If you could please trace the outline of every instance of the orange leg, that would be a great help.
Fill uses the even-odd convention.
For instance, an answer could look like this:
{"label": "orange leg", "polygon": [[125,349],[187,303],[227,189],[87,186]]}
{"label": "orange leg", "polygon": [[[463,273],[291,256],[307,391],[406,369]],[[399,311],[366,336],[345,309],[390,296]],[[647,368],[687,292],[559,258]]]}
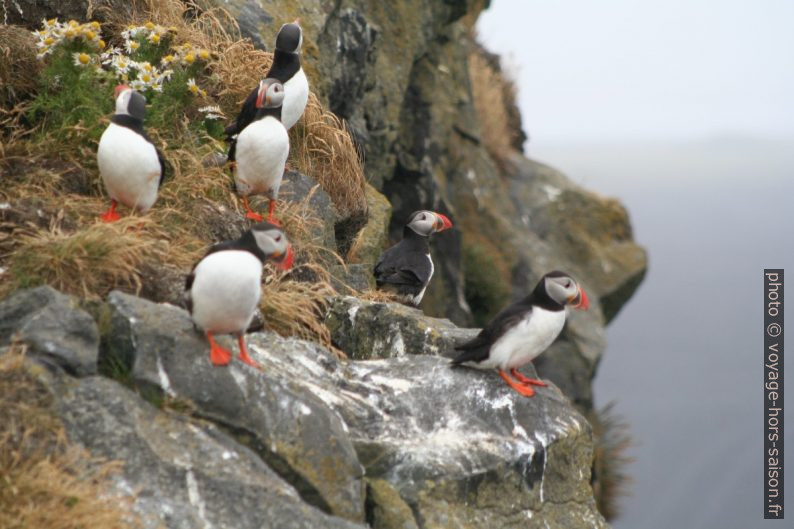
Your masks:
{"label": "orange leg", "polygon": [[528,378],[522,374],[515,368],[510,370],[510,374],[514,376],[517,380],[525,385],[534,385],[543,387],[547,387],[547,384],[541,380]]}
{"label": "orange leg", "polygon": [[253,211],[250,207],[247,197],[243,197],[243,202],[246,212],[247,212],[245,216],[247,218],[259,222],[263,220],[263,217],[259,214]]}
{"label": "orange leg", "polygon": [[254,361],[248,354],[246,345],[242,334],[238,336],[238,342],[240,351],[239,355],[239,359],[243,362],[253,367],[262,370],[261,366]]}
{"label": "orange leg", "polygon": [[270,199],[269,202],[269,207],[267,221],[277,226],[281,226],[279,222],[274,218],[273,219],[274,210],[275,212],[276,200],[274,199]]}
{"label": "orange leg", "polygon": [[118,212],[116,212],[117,201],[115,199],[111,199],[111,204],[109,208],[105,213],[100,216],[100,218],[103,222],[108,223],[116,221],[120,219],[120,216]]}
{"label": "orange leg", "polygon": [[511,378],[503,371],[499,369],[499,374],[502,379],[512,388],[517,392],[523,396],[528,397],[532,397],[535,393],[531,386],[522,384],[516,381]]}
{"label": "orange leg", "polygon": [[211,332],[206,332],[206,335],[211,346],[210,355],[211,363],[217,366],[223,366],[228,364],[231,359],[231,353],[222,347],[215,341]]}

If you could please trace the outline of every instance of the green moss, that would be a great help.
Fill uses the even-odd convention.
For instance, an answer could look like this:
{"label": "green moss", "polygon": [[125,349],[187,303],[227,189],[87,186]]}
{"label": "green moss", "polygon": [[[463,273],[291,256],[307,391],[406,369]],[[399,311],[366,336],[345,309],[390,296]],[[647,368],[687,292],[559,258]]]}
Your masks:
{"label": "green moss", "polygon": [[466,300],[470,307],[474,318],[475,325],[483,326],[502,308],[509,299],[509,282],[504,279],[500,273],[493,273],[500,270],[494,253],[490,251],[482,244],[464,242],[462,249],[463,267],[465,276],[464,287]]}

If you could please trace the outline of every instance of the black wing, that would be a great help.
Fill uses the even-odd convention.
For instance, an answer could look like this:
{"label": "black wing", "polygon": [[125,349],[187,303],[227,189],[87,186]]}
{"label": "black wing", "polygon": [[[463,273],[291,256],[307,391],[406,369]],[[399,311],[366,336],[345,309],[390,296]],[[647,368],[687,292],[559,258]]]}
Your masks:
{"label": "black wing", "polygon": [[255,105],[258,92],[258,85],[247,97],[243,103],[240,111],[237,117],[233,123],[226,127],[225,132],[229,146],[229,151],[228,160],[233,162],[235,158],[236,142],[234,136],[238,134],[255,119],[257,110]]}
{"label": "black wing", "polygon": [[374,268],[376,282],[379,287],[388,284],[416,289],[416,293],[426,286],[430,279],[432,271],[432,267],[427,254],[414,251],[406,251],[399,243],[384,252],[380,257]]}
{"label": "black wing", "polygon": [[525,299],[509,306],[496,315],[480,332],[475,338],[464,344],[456,346],[456,350],[463,352],[452,361],[454,366],[466,362],[480,362],[488,358],[491,347],[508,329],[522,320],[531,312],[532,305]]}

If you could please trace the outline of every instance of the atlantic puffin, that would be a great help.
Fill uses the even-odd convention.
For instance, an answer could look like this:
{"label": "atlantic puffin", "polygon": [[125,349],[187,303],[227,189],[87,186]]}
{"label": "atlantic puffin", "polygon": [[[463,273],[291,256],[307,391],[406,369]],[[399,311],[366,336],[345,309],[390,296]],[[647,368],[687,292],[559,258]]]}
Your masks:
{"label": "atlantic puffin", "polygon": [[[283,103],[281,120],[288,131],[302,116],[308,100],[309,92],[308,80],[301,66],[300,59],[300,54],[303,38],[298,19],[292,23],[282,25],[277,35],[273,62],[265,78],[277,79],[283,86],[285,94]],[[236,158],[235,136],[243,130],[254,120],[256,113],[255,104],[258,92],[258,88],[252,91],[245,100],[235,121],[225,129],[229,146],[228,161],[234,162]]]}
{"label": "atlantic puffin", "polygon": [[238,194],[242,196],[247,218],[257,221],[263,220],[261,215],[251,210],[247,196],[254,194],[265,194],[270,199],[267,222],[277,224],[273,217],[278,191],[282,180],[289,151],[289,138],[286,129],[280,120],[284,93],[283,85],[275,79],[265,79],[260,82],[255,103],[256,113],[252,122],[241,131],[237,139],[237,162],[234,169],[234,178]]}
{"label": "atlantic puffin", "polygon": [[286,236],[278,226],[264,222],[252,226],[239,239],[218,243],[196,264],[186,280],[186,304],[196,326],[204,331],[210,344],[210,361],[217,366],[227,365],[231,359],[231,353],[219,345],[214,338],[214,334],[234,334],[238,337],[240,361],[255,367],[259,366],[249,357],[243,335],[249,326],[261,296],[261,281],[263,264],[267,261],[273,262],[278,269],[287,270],[292,267],[293,253]]}
{"label": "atlantic puffin", "polygon": [[433,261],[430,255],[429,240],[430,235],[451,228],[452,222],[443,214],[422,209],[411,214],[403,230],[403,239],[382,253],[373,269],[378,289],[396,294],[400,300],[409,305],[418,306],[423,297],[434,271]]}
{"label": "atlantic puffin", "polygon": [[[473,340],[457,347],[462,353],[452,361],[452,365],[463,365],[484,369],[497,369],[501,378],[512,388],[523,396],[530,397],[534,395],[533,385],[546,386],[544,382],[523,376],[517,369],[531,361],[549,347],[560,333],[565,323],[568,305],[584,310],[590,306],[586,293],[572,277],[560,271],[553,271],[544,275],[530,295],[500,311]],[[514,379],[505,372],[510,372]]]}
{"label": "atlantic puffin", "polygon": [[105,222],[112,222],[118,220],[120,216],[116,209],[119,202],[140,212],[146,212],[154,203],[165,174],[165,162],[162,154],[155,146],[143,129],[146,102],[145,97],[125,84],[114,87],[115,111],[110,123],[100,138],[97,154],[98,168],[106,189],[111,199],[111,206],[100,218]]}

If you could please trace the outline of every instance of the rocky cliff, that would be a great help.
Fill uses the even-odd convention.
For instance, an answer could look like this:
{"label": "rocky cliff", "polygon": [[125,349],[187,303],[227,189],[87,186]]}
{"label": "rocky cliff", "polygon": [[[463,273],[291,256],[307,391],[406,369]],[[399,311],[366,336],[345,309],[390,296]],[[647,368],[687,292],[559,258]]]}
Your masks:
{"label": "rocky cliff", "polygon": [[[47,279],[51,275],[21,276],[11,255],[34,228],[47,233],[49,245],[63,234],[80,233],[81,214],[21,193],[2,194],[0,279],[24,287],[50,282],[78,296],[66,295],[47,286],[16,290],[0,301],[0,344],[3,359],[26,351],[20,368],[70,441],[97,458],[122,462],[106,486],[114,497],[125,498],[141,527],[371,527],[375,528],[518,527],[606,527],[591,493],[594,434],[583,414],[592,411],[591,379],[605,346],[604,328],[634,292],[646,269],[645,253],[633,240],[627,213],[619,203],[584,190],[553,169],[528,159],[520,151],[524,136],[513,102],[487,90],[506,94],[497,60],[474,42],[473,25],[486,2],[471,0],[369,2],[362,0],[204,0],[186,6],[169,0],[166,7],[189,21],[220,6],[229,13],[217,18],[234,39],[237,31],[261,50],[268,50],[281,23],[300,17],[305,34],[303,64],[320,103],[344,119],[364,160],[366,217],[351,221],[321,175],[289,172],[283,189],[289,224],[299,222],[297,262],[303,264],[289,282],[268,279],[262,317],[278,330],[252,333],[246,337],[263,373],[236,362],[227,369],[213,369],[206,359],[206,344],[179,305],[186,264],[171,256],[158,231],[144,251],[127,253],[134,274],[96,278],[77,270],[79,289]],[[520,297],[549,269],[567,270],[582,281],[593,303],[590,312],[573,314],[561,337],[537,364],[538,374],[554,383],[531,400],[515,395],[493,374],[450,368],[445,356],[509,299]],[[436,274],[420,311],[382,301],[371,293],[371,264],[411,211],[427,208],[449,215],[456,227],[433,241]],[[167,239],[194,253],[215,240],[236,236],[246,224],[235,215],[225,187],[204,183],[222,176],[221,173],[177,175],[161,201],[187,211],[200,240]],[[9,159],[0,166],[8,181],[69,196],[81,209],[87,206],[72,193],[96,197],[96,177],[90,167],[75,169],[57,155],[39,154],[32,160]],[[43,18],[113,19],[144,16],[151,4],[112,0],[43,2],[3,2],[6,22],[35,29]],[[130,245],[153,229],[145,222],[137,235],[126,230],[99,234]],[[1,53],[0,73],[20,71],[21,53]],[[494,149],[493,114],[509,138]],[[8,84],[8,102],[24,101],[21,83]],[[3,27],[0,50],[12,50],[2,38],[18,28]],[[299,304],[294,313],[279,313],[277,305]],[[173,222],[172,213],[154,213],[157,222]],[[484,111],[478,99],[484,92],[493,112]],[[185,153],[175,149],[165,154],[175,161]],[[60,171],[56,186],[41,183]],[[168,266],[153,265],[151,256],[168,260]]]}

